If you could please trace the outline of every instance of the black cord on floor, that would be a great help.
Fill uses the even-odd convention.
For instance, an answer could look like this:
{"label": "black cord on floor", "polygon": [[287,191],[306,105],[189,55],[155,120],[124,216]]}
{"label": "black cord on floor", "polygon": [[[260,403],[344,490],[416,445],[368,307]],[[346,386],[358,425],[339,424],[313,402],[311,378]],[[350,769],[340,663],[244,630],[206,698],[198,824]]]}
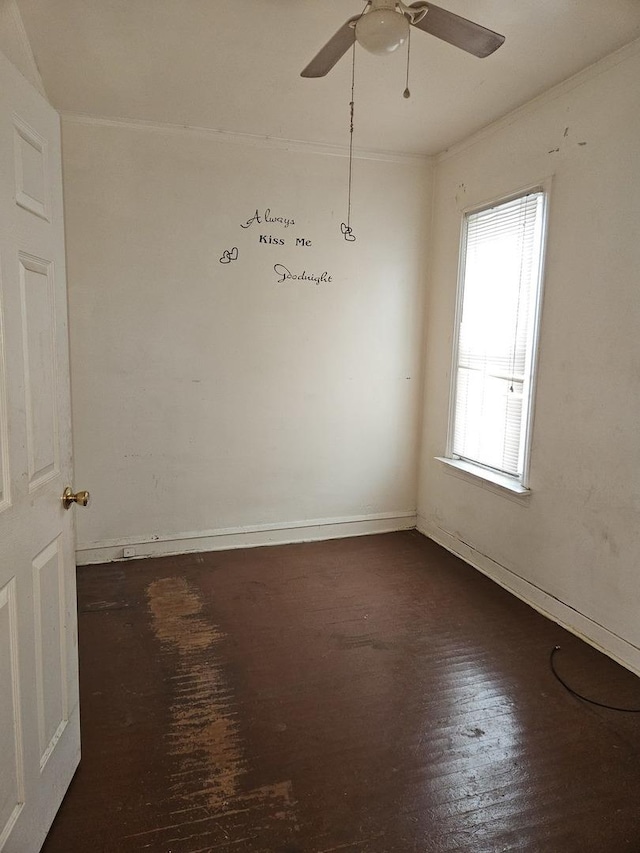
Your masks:
{"label": "black cord on floor", "polygon": [[579,693],[567,684],[558,673],[555,667],[554,660],[556,652],[560,650],[560,646],[554,646],[550,654],[549,662],[553,674],[566,690],[574,696],[586,702],[605,709],[627,713],[640,713],[640,708],[623,708],[614,706],[591,699]]}

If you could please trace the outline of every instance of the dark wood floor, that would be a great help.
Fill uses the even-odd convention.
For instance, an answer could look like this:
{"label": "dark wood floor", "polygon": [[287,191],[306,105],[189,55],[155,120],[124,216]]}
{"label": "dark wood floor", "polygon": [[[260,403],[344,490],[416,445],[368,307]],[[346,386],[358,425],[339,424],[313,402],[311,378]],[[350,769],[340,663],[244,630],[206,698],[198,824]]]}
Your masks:
{"label": "dark wood floor", "polygon": [[553,678],[548,660],[553,645],[560,644],[557,667],[577,689],[614,704],[640,705],[638,679],[541,616],[414,531],[353,539],[96,566],[79,570],[80,637],[83,761],[43,850],[47,853],[194,853],[250,851],[254,853],[496,853],[501,850],[544,853],[640,853],[640,716],[598,709],[574,698]]}

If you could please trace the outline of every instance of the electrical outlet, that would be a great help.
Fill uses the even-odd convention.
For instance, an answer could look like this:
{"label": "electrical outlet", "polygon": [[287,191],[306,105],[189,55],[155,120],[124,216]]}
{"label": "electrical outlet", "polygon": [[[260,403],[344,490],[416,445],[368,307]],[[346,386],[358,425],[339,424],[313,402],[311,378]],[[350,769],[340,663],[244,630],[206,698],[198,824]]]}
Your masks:
{"label": "electrical outlet", "polygon": [[130,558],[135,556],[136,555],[136,551],[135,547],[130,546],[128,547],[124,547],[123,550],[123,558]]}

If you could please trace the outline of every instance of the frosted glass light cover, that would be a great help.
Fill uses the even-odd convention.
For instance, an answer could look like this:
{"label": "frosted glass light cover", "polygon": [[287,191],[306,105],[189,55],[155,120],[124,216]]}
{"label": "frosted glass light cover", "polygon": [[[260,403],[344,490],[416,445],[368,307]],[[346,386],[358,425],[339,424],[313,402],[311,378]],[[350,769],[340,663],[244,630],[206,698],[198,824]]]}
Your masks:
{"label": "frosted glass light cover", "polygon": [[357,21],[355,29],[356,38],[359,44],[370,52],[379,55],[391,53],[404,43],[409,33],[409,22],[403,14],[392,9],[378,9],[365,14]]}

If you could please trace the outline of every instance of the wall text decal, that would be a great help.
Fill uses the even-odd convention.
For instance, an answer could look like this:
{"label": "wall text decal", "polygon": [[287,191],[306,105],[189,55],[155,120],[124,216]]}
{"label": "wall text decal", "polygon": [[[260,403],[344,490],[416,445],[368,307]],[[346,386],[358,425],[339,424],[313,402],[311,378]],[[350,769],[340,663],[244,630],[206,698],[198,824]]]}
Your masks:
{"label": "wall text decal", "polygon": [[[256,208],[254,213],[243,222],[239,222],[239,227],[244,230],[252,229],[254,244],[263,247],[269,246],[278,249],[283,247],[296,248],[308,248],[314,246],[314,241],[306,236],[299,236],[295,229],[285,234],[281,232],[296,225],[296,219],[290,215],[276,215],[269,206],[265,208]],[[319,272],[310,272],[307,268],[294,272],[284,264],[278,263],[273,266],[277,283],[293,281],[310,283],[317,285],[333,283],[334,277],[326,270]],[[239,258],[238,246],[224,250],[219,260],[223,264],[229,264]],[[356,238],[348,224],[341,223],[342,236],[346,241],[353,242]],[[246,253],[243,247],[243,261],[246,261]],[[279,234],[277,229],[282,229]]]}
{"label": "wall text decal", "polygon": [[[282,246],[286,244],[287,240],[284,238],[271,235],[260,234],[258,240],[259,244],[275,245]],[[308,239],[296,236],[294,245],[297,247],[308,247],[312,246],[312,241]]]}
{"label": "wall text decal", "polygon": [[280,224],[285,228],[296,224],[294,219],[281,216],[271,216],[271,208],[267,208],[261,217],[257,208],[253,216],[246,220],[246,222],[239,227],[245,228],[245,229],[250,227],[255,223],[259,224],[268,223]]}
{"label": "wall text decal", "polygon": [[326,271],[319,274],[308,273],[305,269],[300,273],[292,273],[288,268],[281,264],[274,264],[274,272],[279,276],[278,283],[290,280],[308,281],[316,284],[316,286],[325,283],[329,283],[333,281],[333,277]]}

